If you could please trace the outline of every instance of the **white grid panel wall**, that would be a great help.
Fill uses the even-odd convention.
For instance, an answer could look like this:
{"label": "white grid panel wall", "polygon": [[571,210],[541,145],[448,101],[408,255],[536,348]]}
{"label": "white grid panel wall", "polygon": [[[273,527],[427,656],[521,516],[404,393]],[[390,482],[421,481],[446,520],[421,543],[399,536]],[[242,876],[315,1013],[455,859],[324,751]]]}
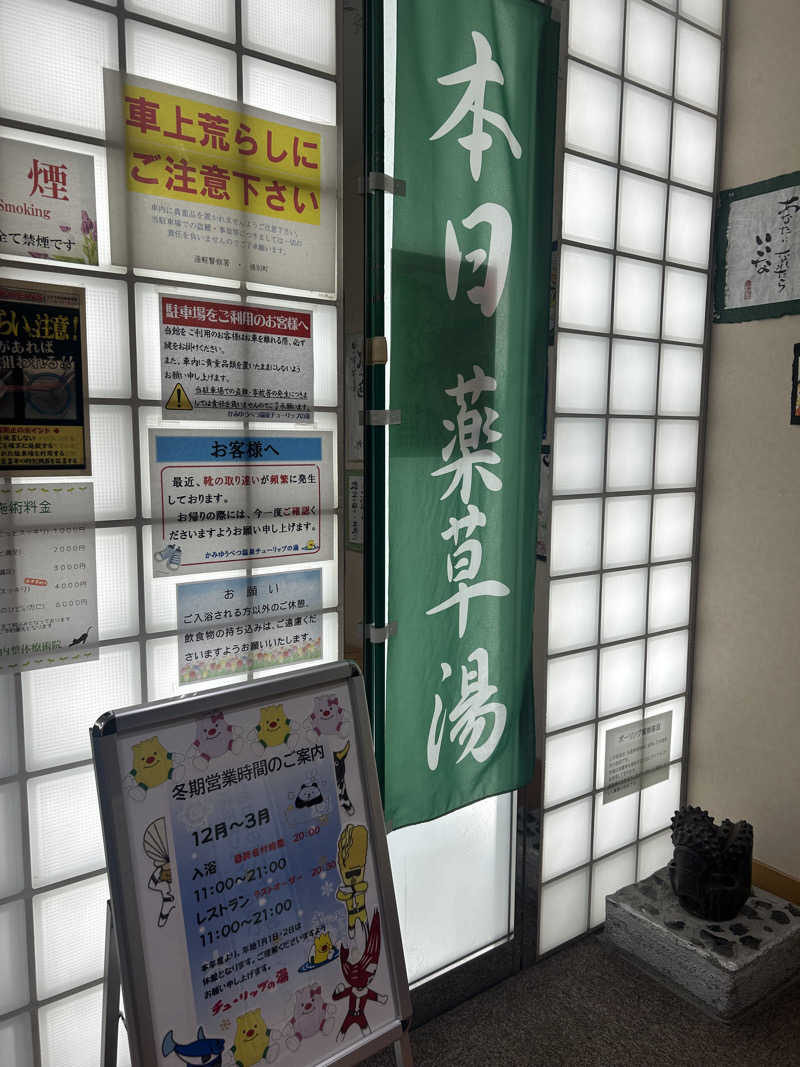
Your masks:
{"label": "white grid panel wall", "polygon": [[[548,650],[539,952],[545,953],[604,921],[606,895],[662,866],[671,855],[669,820],[681,801],[695,559],[696,500],[713,197],[715,190],[724,0],[569,0],[554,400],[552,500],[550,522]],[[672,738],[668,779],[631,795],[603,804],[606,731],[672,709]]]}
{"label": "white grid panel wall", "polygon": [[[197,291],[231,300],[265,299],[279,305],[287,298],[232,280],[156,278],[111,261],[106,180],[102,69],[107,67],[250,103],[312,121],[335,122],[337,101],[335,0],[136,0],[0,0],[0,135],[94,157],[100,267],[70,268],[1,257],[0,277],[84,286],[86,294],[99,605],[99,660],[0,678],[0,1028],[0,1065],[11,1067],[99,1067],[106,887],[103,852],[88,738],[90,725],[105,711],[177,694],[177,648],[174,581],[150,579],[151,546],[147,476],[147,426],[160,424],[156,291],[160,288]],[[340,394],[339,353],[340,300],[308,292],[290,303],[315,310],[315,427],[339,431]],[[338,659],[340,638],[341,543],[337,529],[335,559],[323,565],[325,660]],[[124,1029],[120,1028],[120,1067],[130,1064]]]}

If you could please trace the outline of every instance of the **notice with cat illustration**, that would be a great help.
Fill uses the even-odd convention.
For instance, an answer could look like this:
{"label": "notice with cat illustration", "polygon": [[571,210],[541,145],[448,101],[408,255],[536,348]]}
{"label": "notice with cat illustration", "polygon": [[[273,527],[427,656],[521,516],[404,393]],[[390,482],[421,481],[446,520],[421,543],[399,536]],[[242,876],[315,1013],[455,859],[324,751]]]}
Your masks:
{"label": "notice with cat illustration", "polygon": [[98,659],[98,615],[95,546],[93,485],[87,482],[35,483],[0,487],[0,554],[4,562],[0,572],[0,673],[50,667]]}
{"label": "notice with cat illustration", "polygon": [[397,971],[390,958],[396,917],[380,884],[382,868],[375,855],[376,832],[365,785],[359,758],[351,687],[341,681],[296,694],[266,690],[262,697],[128,734],[117,743],[122,801],[130,837],[133,884],[126,888],[135,898],[148,983],[151,1039],[166,1065],[197,1061],[220,1067],[251,1067],[279,1059],[289,1067],[334,1062],[339,1049],[349,1052],[391,1027],[399,1015]]}

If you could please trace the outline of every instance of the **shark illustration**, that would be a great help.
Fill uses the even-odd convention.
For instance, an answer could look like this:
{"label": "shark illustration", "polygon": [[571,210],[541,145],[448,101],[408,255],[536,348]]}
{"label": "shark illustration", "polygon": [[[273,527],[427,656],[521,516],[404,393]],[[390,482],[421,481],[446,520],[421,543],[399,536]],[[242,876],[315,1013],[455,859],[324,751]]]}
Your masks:
{"label": "shark illustration", "polygon": [[165,1036],[162,1043],[162,1055],[166,1057],[174,1052],[180,1060],[191,1067],[221,1067],[222,1061],[222,1054],[225,1044],[224,1039],[207,1038],[201,1026],[197,1032],[197,1039],[186,1044],[176,1043],[171,1029]]}

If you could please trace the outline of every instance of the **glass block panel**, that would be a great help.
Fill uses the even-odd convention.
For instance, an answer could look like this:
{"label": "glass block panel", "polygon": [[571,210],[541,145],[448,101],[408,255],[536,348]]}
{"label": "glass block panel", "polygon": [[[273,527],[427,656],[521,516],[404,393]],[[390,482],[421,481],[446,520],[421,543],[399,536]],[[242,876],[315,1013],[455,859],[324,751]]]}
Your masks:
{"label": "glass block panel", "polygon": [[574,61],[568,62],[565,138],[565,148],[580,151],[615,163],[618,155],[618,127],[620,96],[620,83],[618,79],[602,74]]}
{"label": "glass block panel", "polygon": [[664,699],[671,695],[683,693],[686,688],[688,652],[688,631],[680,631],[647,639],[647,658],[645,699],[647,703]]}
{"label": "glass block panel", "polygon": [[594,927],[606,921],[606,897],[624,887],[636,881],[636,848],[630,848],[594,864],[593,868],[590,919],[590,926]]}
{"label": "glass block panel", "polygon": [[671,818],[680,805],[680,792],[682,773],[681,762],[672,765],[667,779],[641,790],[639,836],[646,836],[670,825]]}
{"label": "glass block panel", "polygon": [[711,197],[689,191],[676,186],[670,186],[666,258],[685,265],[706,269],[708,265],[713,201]]}
{"label": "glass block panel", "polygon": [[659,264],[618,257],[616,261],[616,284],[614,298],[614,333],[651,337],[657,337],[659,332],[659,316],[661,304],[661,284],[662,268]]}
{"label": "glass block panel", "polygon": [[563,202],[562,207],[562,239],[613,248],[616,190],[616,168],[567,154],[564,159]]}
{"label": "glass block panel", "polygon": [[31,1022],[29,1013],[23,1013],[16,1016],[0,1024],[0,1062],[11,1065],[18,1065],[24,1067],[33,1063],[33,1049],[31,1031]]}
{"label": "glass block panel", "polygon": [[[39,1008],[39,1028],[42,1059],[42,1067],[100,1067],[102,1011],[102,985],[97,985],[75,995],[61,999]],[[97,1059],[87,1059],[87,1050],[96,1050]]]}
{"label": "glass block panel", "polygon": [[678,29],[677,61],[675,95],[679,99],[712,112],[717,112],[721,44],[719,39],[681,22]]}
{"label": "glass block panel", "polygon": [[103,846],[93,769],[90,765],[59,773],[37,777],[27,780],[32,874],[32,887],[37,888],[53,882],[101,869],[104,865]]}
{"label": "glass block panel", "polygon": [[621,156],[621,164],[665,178],[668,170],[670,101],[628,84],[624,92]]}
{"label": "glass block panel", "polygon": [[587,906],[589,891],[589,868],[576,872],[552,884],[542,887],[540,909],[539,952],[543,954],[572,939],[579,936],[587,930]]}
{"label": "glass block panel", "polygon": [[227,99],[236,99],[236,59],[235,52],[131,20],[125,22],[127,67],[128,73]]}
{"label": "glass block panel", "polygon": [[113,15],[54,0],[0,0],[0,24],[4,28],[0,44],[0,114],[12,119],[103,138],[105,129],[102,72],[104,67],[117,69],[117,21]]}
{"label": "glass block panel", "polygon": [[625,76],[667,94],[672,92],[675,17],[638,0],[629,0],[626,31],[625,60]]}
{"label": "glass block panel", "polygon": [[185,695],[189,692],[200,692],[246,681],[248,677],[245,673],[195,684],[191,686],[178,686],[178,649],[177,638],[173,636],[147,641],[148,701],[166,700]]}
{"label": "glass block panel", "polygon": [[37,986],[38,999],[46,999],[103,976],[106,915],[106,902],[108,898],[107,876],[103,875],[62,888],[33,896],[33,909]]}
{"label": "glass block panel", "polygon": [[25,1005],[28,1001],[28,970],[26,932],[25,907],[24,901],[19,900],[0,907],[0,1015]]}
{"label": "glass block panel", "polygon": [[680,0],[680,13],[685,16],[715,32],[720,34],[722,26],[723,0]]}
{"label": "glass block panel", "polygon": [[90,430],[94,492],[95,516],[98,521],[133,518],[136,513],[133,467],[131,410],[128,406],[105,405],[91,405],[90,418]]}
{"label": "glass block panel", "polygon": [[[29,772],[90,758],[89,729],[103,712],[138,704],[141,700],[139,652],[138,643],[102,647],[97,660],[22,673],[25,728],[26,762]],[[53,693],[58,693],[58,728],[53,727]]]}
{"label": "glass block panel", "polygon": [[691,563],[686,562],[652,567],[650,574],[650,592],[648,606],[648,631],[653,632],[688,625],[691,585]]}
{"label": "glass block panel", "polygon": [[670,753],[669,757],[670,762],[680,759],[683,754],[683,744],[686,698],[682,696],[666,702],[646,707],[644,717],[649,718],[672,710],[672,723]]}
{"label": "glass block panel", "polygon": [[655,488],[660,489],[690,487],[694,486],[696,478],[698,435],[698,423],[693,420],[659,420],[656,439]]}
{"label": "glass block panel", "polygon": [[245,56],[243,60],[244,98],[245,103],[304,121],[333,125],[336,121],[336,86],[334,81],[318,78],[312,75]]}
{"label": "glass block panel", "polygon": [[598,611],[600,580],[599,574],[587,577],[563,579],[551,583],[549,597],[549,618],[548,637],[550,654],[569,651],[593,644],[597,641]]}
{"label": "glass block panel", "polygon": [[688,109],[676,104],[674,108],[671,177],[675,181],[710,192],[713,191],[716,142],[716,119]]}
{"label": "glass block panel", "polygon": [[598,570],[600,566],[600,554],[602,511],[602,499],[598,497],[584,500],[552,501],[550,572],[552,577],[578,572]]}
{"label": "glass block panel", "polygon": [[406,827],[389,834],[388,841],[409,981],[416,981],[509,935],[511,848],[514,837],[515,810],[512,797],[507,794],[478,802],[424,824]]}
{"label": "glass block panel", "polygon": [[677,0],[653,0],[660,6],[666,8],[670,10],[676,10],[677,6]]}
{"label": "glass block panel", "polygon": [[21,805],[20,788],[18,783],[13,782],[0,786],[0,853],[3,857],[3,862],[0,866],[0,899],[14,895],[24,889],[24,876],[22,860]]}
{"label": "glass block panel", "polygon": [[610,322],[612,267],[612,257],[606,254],[564,245],[561,252],[559,303],[559,325],[563,328],[573,328],[605,333],[609,332]]}
{"label": "glass block panel", "polygon": [[596,650],[592,650],[548,660],[546,728],[548,732],[583,722],[594,717],[597,657]]}
{"label": "glass block panel", "polygon": [[592,802],[592,798],[588,797],[544,814],[542,846],[542,880],[546,881],[590,861]]}
{"label": "glass block panel", "polygon": [[260,0],[244,0],[242,13],[244,43],[246,47],[270,53],[297,63],[330,72],[335,70],[336,60],[335,47],[336,33],[334,0],[271,0],[267,5]]}
{"label": "glass block panel", "polygon": [[98,613],[99,634],[101,641],[134,635],[139,628],[136,527],[97,528],[96,538]]}
{"label": "glass block panel", "polygon": [[601,419],[562,418],[555,419],[553,458],[553,492],[557,494],[600,492],[603,486],[603,466],[605,431],[605,422]]}
{"label": "glass block panel", "polygon": [[640,640],[612,646],[600,650],[599,682],[599,715],[603,716],[641,704],[643,695],[644,669],[644,641]]}
{"label": "glass block panel", "polygon": [[652,480],[653,420],[635,419],[610,419],[608,431],[608,455],[607,488],[610,492],[650,488]]}
{"label": "glass block panel", "polygon": [[641,880],[667,865],[673,857],[673,847],[671,839],[671,830],[666,830],[639,843],[638,850],[638,859],[637,880]]}
{"label": "glass block panel", "polygon": [[610,568],[642,564],[648,562],[648,547],[650,535],[650,496],[627,496],[615,498],[609,496],[606,500],[603,568]]}
{"label": "glass block panel", "polygon": [[659,414],[679,416],[699,416],[702,381],[702,349],[683,346],[673,346],[663,345],[661,353],[661,367],[659,397]]}
{"label": "glass block panel", "polygon": [[608,730],[638,722],[642,719],[642,709],[638,708],[623,714],[614,716],[598,723],[597,753],[595,774],[596,778],[595,789],[602,790],[605,785],[606,737]]}
{"label": "glass block panel", "polygon": [[705,273],[683,270],[667,266],[665,273],[664,302],[662,333],[664,339],[699,344],[703,343],[706,321],[706,299],[707,277]]}
{"label": "glass block panel", "polygon": [[235,38],[235,18],[234,5],[227,0],[125,0],[125,6],[128,11],[143,14],[170,24],[175,28],[182,27],[232,42]]}
{"label": "glass block panel", "polygon": [[612,358],[609,409],[612,414],[641,415],[655,415],[658,362],[658,349],[656,344],[643,341],[614,339],[612,347]]}
{"label": "glass block panel", "polygon": [[555,411],[578,414],[603,413],[606,407],[609,338],[563,333],[558,334],[557,343]]}
{"label": "glass block panel", "polygon": [[602,803],[602,794],[596,796],[594,818],[593,855],[597,858],[635,841],[637,836],[638,804],[638,793],[633,793],[606,804]]}
{"label": "glass block panel", "polygon": [[603,578],[601,618],[601,642],[607,642],[621,640],[644,633],[645,625],[647,581],[647,568],[633,570],[604,573]]}
{"label": "glass block panel", "polygon": [[544,770],[544,806],[548,808],[591,791],[593,787],[594,740],[595,726],[591,724],[550,737],[546,740]]}
{"label": "glass block panel", "polygon": [[18,769],[17,746],[17,717],[14,679],[13,675],[0,676],[0,779],[16,774]]}
{"label": "glass block panel", "polygon": [[677,494],[655,495],[654,504],[651,557],[653,562],[658,562],[691,556],[692,552],[695,499],[695,493]]}
{"label": "glass block panel", "polygon": [[619,251],[630,252],[655,258],[661,258],[664,245],[664,227],[667,187],[665,183],[623,171],[621,176],[617,241]]}
{"label": "glass block panel", "polygon": [[616,73],[620,71],[622,46],[623,0],[571,0],[569,24],[569,54],[606,68]]}

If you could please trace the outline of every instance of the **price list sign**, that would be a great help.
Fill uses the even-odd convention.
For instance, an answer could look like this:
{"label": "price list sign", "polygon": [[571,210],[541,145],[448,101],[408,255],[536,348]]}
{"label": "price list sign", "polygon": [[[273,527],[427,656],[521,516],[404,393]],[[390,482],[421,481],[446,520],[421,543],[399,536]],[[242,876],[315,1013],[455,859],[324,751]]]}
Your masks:
{"label": "price list sign", "polygon": [[[374,767],[363,767],[364,756],[371,758],[366,719],[350,664],[306,671],[324,684],[287,691],[283,679],[182,702],[180,719],[165,720],[151,709],[118,715],[119,725],[135,727],[109,734],[108,720],[95,726],[95,756],[121,959],[137,972],[130,986],[140,992],[144,975],[149,995],[145,1006],[139,993],[130,1005],[136,1046],[157,1050],[157,1063],[261,1064],[279,1060],[288,1065],[334,1063],[339,1049],[348,1051],[391,1033],[403,1016],[405,977]],[[296,673],[284,676],[297,684],[306,680]],[[111,738],[113,752],[101,743]]]}

